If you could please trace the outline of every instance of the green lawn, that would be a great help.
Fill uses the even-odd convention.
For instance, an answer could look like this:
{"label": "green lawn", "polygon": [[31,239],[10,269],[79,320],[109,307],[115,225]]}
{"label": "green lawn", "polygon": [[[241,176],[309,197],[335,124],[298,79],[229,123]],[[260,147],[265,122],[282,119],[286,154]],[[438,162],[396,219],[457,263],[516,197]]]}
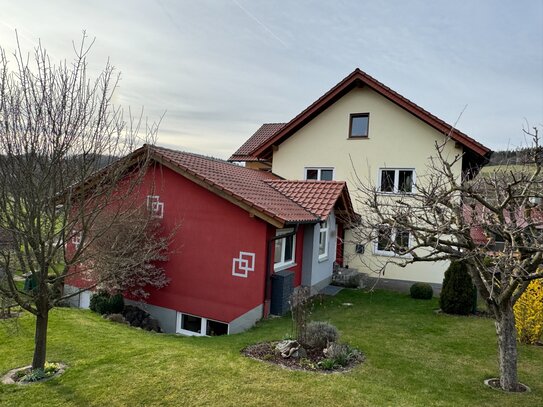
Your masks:
{"label": "green lawn", "polygon": [[[531,394],[506,394],[484,387],[483,379],[497,375],[496,344],[493,322],[489,319],[456,317],[434,314],[438,301],[413,300],[406,296],[387,292],[365,293],[345,290],[336,297],[325,301],[316,308],[313,319],[327,320],[338,326],[344,340],[362,350],[366,354],[367,361],[348,374],[323,374],[291,371],[243,357],[239,351],[246,345],[261,341],[282,338],[292,330],[289,318],[279,318],[266,321],[246,333],[224,337],[194,338],[148,333],[107,321],[89,311],[69,309],[57,309],[52,312],[49,340],[49,361],[65,361],[70,366],[65,374],[48,382],[24,387],[0,385],[0,405],[5,406],[105,406],[181,405],[260,406],[543,406],[543,347],[520,346],[520,380],[532,387]],[[0,372],[29,363],[32,355],[33,318],[25,315],[17,324],[0,322]]]}

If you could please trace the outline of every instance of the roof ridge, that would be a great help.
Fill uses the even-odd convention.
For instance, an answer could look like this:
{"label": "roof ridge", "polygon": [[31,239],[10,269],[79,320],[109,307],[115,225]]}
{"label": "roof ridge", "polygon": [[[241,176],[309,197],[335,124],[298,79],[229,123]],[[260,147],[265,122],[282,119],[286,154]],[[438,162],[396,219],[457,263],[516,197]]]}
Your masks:
{"label": "roof ridge", "polygon": [[337,184],[346,184],[346,181],[338,180],[298,180],[278,179],[274,179],[276,180],[270,179],[272,180],[263,180],[266,182],[270,182],[295,183],[318,183]]}
{"label": "roof ridge", "polygon": [[[159,150],[165,150],[171,152],[180,154],[184,154],[203,159],[210,161],[218,162],[224,164],[238,168],[242,168],[248,171],[255,171],[262,172],[259,170],[238,165],[223,159],[211,156],[207,156],[202,154],[174,149],[156,145],[146,144],[149,148]],[[270,174],[276,175],[274,174],[270,172]]]}
{"label": "roof ridge", "polygon": [[350,86],[355,86],[358,80],[365,84],[374,91],[387,98],[419,119],[425,122],[430,126],[464,145],[468,148],[482,156],[488,153],[490,149],[471,137],[461,131],[454,126],[446,122],[410,100],[357,67],[357,68],[340,81],[299,113],[269,138],[253,149],[250,154],[257,156],[261,154],[272,144],[280,140],[295,129],[299,125],[306,120],[312,120],[311,115],[316,114],[321,114],[316,110],[323,109],[327,103],[334,103],[333,99],[341,96],[342,92],[348,90]]}

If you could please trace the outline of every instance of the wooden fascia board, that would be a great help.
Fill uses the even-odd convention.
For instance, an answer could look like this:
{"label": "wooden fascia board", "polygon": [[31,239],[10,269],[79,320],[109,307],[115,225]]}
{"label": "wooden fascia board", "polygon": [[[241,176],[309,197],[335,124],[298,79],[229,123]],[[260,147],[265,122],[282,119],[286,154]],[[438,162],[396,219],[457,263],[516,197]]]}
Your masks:
{"label": "wooden fascia board", "polygon": [[200,186],[248,212],[249,214],[253,215],[278,228],[283,228],[285,224],[285,221],[265,212],[238,196],[213,183],[208,182],[202,177],[171,162],[156,154],[152,155],[156,161]]}
{"label": "wooden fascia board", "polygon": [[311,105],[300,113],[264,144],[252,152],[253,155],[258,157],[275,144],[282,142],[284,138],[288,137],[294,132],[298,130],[318,115],[351,89],[356,86],[356,79],[351,79],[349,77],[343,81],[324,95]]}
{"label": "wooden fascia board", "polygon": [[114,166],[124,165],[126,169],[131,167],[141,161],[141,157],[147,150],[147,146],[145,145],[126,156],[112,163],[105,167],[98,170],[93,174],[92,174],[82,181],[76,184],[54,197],[55,202],[62,202],[68,193],[72,196],[83,196],[87,191],[96,187],[107,173],[110,170],[114,168]]}
{"label": "wooden fascia board", "polygon": [[374,85],[368,84],[371,88],[382,96],[391,101],[406,111],[424,122],[436,130],[446,135],[450,135],[454,141],[482,156],[488,153],[490,150],[479,145],[475,142],[466,138],[467,136],[460,132],[456,129],[429,115],[411,104],[412,103],[397,95],[391,93],[380,85]]}

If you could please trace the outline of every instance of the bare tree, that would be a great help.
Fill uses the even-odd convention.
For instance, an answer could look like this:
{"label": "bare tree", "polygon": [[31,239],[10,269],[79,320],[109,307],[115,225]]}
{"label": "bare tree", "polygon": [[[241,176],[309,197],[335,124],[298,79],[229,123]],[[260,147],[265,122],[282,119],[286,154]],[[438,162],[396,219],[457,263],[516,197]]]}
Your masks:
{"label": "bare tree", "polygon": [[[0,49],[0,223],[14,243],[12,249],[0,248],[0,265],[5,275],[5,284],[0,286],[2,294],[36,316],[35,345],[32,368],[43,368],[45,362],[49,311],[66,298],[61,289],[70,269],[82,262],[89,261],[93,245],[106,238],[114,240],[124,230],[114,225],[132,224],[132,237],[148,231],[147,222],[134,222],[134,215],[140,210],[138,201],[129,197],[137,193],[149,161],[147,150],[143,148],[114,163],[114,157],[125,156],[143,142],[152,142],[157,132],[157,124],[149,125],[141,118],[125,117],[121,108],[111,104],[120,77],[108,60],[102,71],[92,81],[87,75],[87,57],[91,47],[84,34],[81,43],[75,49],[74,61],[53,64],[41,43],[32,54],[24,55],[19,44],[9,62],[5,49]],[[28,292],[18,288],[16,278],[26,274],[35,287]],[[88,283],[87,289],[112,278],[115,273],[103,273],[100,278]],[[145,258],[131,259],[143,268],[147,259],[156,260],[152,255]],[[126,272],[126,261],[117,265],[121,274]],[[117,251],[118,256],[134,254]]]}
{"label": "bare tree", "polygon": [[378,270],[382,272],[389,262],[405,266],[411,263],[445,260],[462,260],[468,267],[469,273],[480,294],[485,300],[495,319],[499,351],[500,387],[508,391],[519,391],[517,375],[517,350],[515,321],[513,306],[532,280],[543,278],[543,269],[539,267],[543,260],[543,179],[542,174],[543,156],[536,128],[528,134],[533,144],[530,160],[521,168],[502,166],[498,171],[481,174],[474,179],[469,180],[454,169],[460,167],[462,156],[446,157],[445,147],[449,140],[436,144],[436,155],[430,161],[425,173],[417,175],[417,182],[411,193],[394,195],[382,193],[376,188],[359,180],[358,197],[364,215],[356,239],[365,242],[377,242],[399,255],[391,258]]}
{"label": "bare tree", "polygon": [[[132,215],[128,223],[123,219],[111,219],[105,215],[96,222],[97,229],[104,232],[94,239],[85,256],[89,261],[82,264],[90,263],[93,267],[83,267],[82,272],[88,280],[112,291],[127,293],[136,299],[145,300],[149,295],[148,291],[150,287],[158,289],[167,285],[169,281],[160,265],[167,260],[170,253],[169,245],[176,230],[176,227],[166,235],[162,229],[160,219],[153,218],[145,208],[141,208]],[[78,275],[77,271],[71,273],[71,277]],[[94,235],[92,229],[89,234]]]}

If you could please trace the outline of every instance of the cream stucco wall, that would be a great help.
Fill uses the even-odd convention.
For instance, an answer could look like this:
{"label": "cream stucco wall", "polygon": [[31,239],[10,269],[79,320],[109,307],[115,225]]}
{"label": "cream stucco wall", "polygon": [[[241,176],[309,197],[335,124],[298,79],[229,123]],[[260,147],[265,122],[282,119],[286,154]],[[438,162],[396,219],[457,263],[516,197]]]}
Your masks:
{"label": "cream stucco wall", "polygon": [[[444,136],[430,126],[372,90],[365,87],[352,90],[281,144],[273,155],[273,172],[287,179],[304,179],[304,167],[334,167],[334,179],[347,181],[352,200],[358,213],[364,216],[363,208],[357,202],[357,178],[366,183],[377,185],[380,168],[400,168],[415,169],[416,179],[422,179],[430,156],[435,156],[434,141],[444,141]],[[438,263],[418,263],[404,268],[388,266],[385,273],[385,278],[441,283],[447,262]],[[345,246],[346,262],[363,272],[370,273],[378,268],[386,258],[372,254],[374,249],[372,245],[366,245],[364,255],[354,255],[354,247],[352,237],[348,233],[345,239],[352,243]],[[369,113],[369,137],[365,139],[348,139],[350,113]],[[450,140],[445,149],[446,154],[454,156],[463,152]],[[455,170],[459,177],[461,169],[458,164]]]}

